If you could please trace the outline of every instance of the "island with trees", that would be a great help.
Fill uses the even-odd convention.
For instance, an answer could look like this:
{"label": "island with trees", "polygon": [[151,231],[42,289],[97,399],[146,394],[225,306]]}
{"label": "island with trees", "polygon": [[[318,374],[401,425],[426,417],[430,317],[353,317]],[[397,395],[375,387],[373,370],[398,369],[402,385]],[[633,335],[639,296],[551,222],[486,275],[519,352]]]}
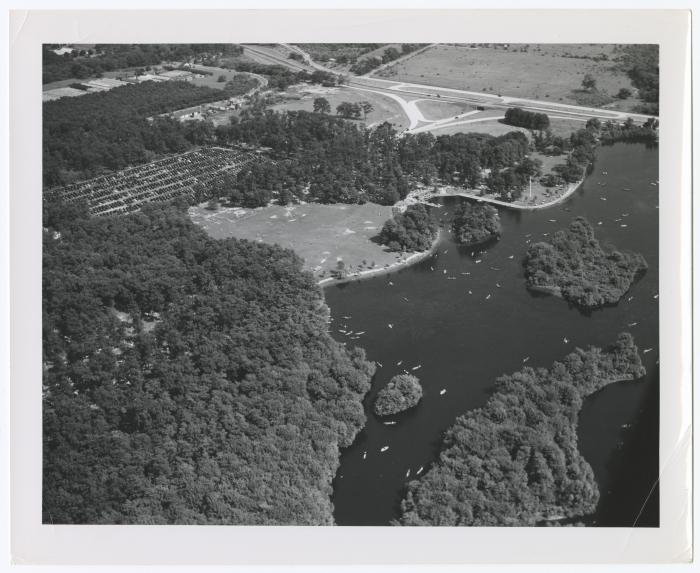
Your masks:
{"label": "island with trees", "polygon": [[452,228],[456,240],[460,245],[470,246],[482,243],[491,239],[499,237],[501,232],[500,218],[497,209],[490,205],[482,203],[474,203],[470,201],[464,201],[456,211],[454,216]]}
{"label": "island with trees", "polygon": [[595,237],[593,229],[589,222],[583,217],[576,217],[567,229],[558,231],[546,242],[542,241],[531,245],[528,250],[524,264],[527,288],[561,297],[575,305],[587,309],[592,309],[618,302],[630,287],[637,276],[649,267],[642,255],[625,253],[615,250],[606,252]]}
{"label": "island with trees", "polygon": [[84,207],[45,202],[43,249],[43,522],[55,524],[265,524],[333,525],[332,482],[339,463],[340,449],[349,446],[366,421],[362,403],[375,369],[359,348],[345,348],[328,333],[329,310],[311,274],[301,271],[301,261],[291,250],[237,239],[213,240],[191,222],[183,206],[144,205],[140,212],[116,217],[87,217]]}
{"label": "island with trees", "polygon": [[591,468],[578,449],[577,422],[584,399],[611,383],[639,378],[646,373],[631,334],[622,332],[613,346],[604,351],[598,348],[578,349],[548,369],[525,367],[521,371],[498,378],[496,391],[483,407],[462,415],[446,433],[438,462],[421,479],[411,481],[401,507],[400,525],[481,526],[531,526],[567,518],[577,518],[595,512],[600,493]]}
{"label": "island with trees", "polygon": [[387,385],[378,392],[374,405],[374,411],[377,416],[387,416],[396,414],[404,411],[416,406],[421,400],[423,393],[419,379],[415,376],[408,374],[400,374],[393,377]]}
{"label": "island with trees", "polygon": [[432,247],[438,233],[438,225],[435,219],[428,209],[423,204],[409,205],[403,213],[396,213],[393,218],[386,221],[378,237],[380,243],[387,246],[390,251],[412,252],[425,251]]}

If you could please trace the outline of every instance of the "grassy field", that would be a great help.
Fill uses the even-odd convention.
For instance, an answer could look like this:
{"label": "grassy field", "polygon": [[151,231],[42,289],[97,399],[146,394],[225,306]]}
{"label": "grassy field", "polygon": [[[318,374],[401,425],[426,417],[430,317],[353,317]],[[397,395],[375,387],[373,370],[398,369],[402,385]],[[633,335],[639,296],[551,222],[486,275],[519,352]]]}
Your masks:
{"label": "grassy field", "polygon": [[[442,135],[449,135],[457,133],[486,133],[491,135],[498,136],[514,131],[520,131],[529,135],[529,130],[519,127],[508,125],[497,120],[503,117],[502,110],[491,110],[480,114],[466,117],[465,121],[478,118],[492,116],[493,121],[484,121],[452,125],[448,125],[431,130],[435,136]],[[570,119],[550,119],[550,127],[554,135],[564,137],[568,137],[572,132],[585,127],[585,121],[581,121]]]}
{"label": "grassy field", "polygon": [[255,209],[221,208],[217,211],[211,211],[202,206],[190,208],[190,216],[195,223],[202,226],[209,235],[215,238],[233,237],[279,245],[293,250],[305,260],[304,267],[319,278],[328,277],[342,259],[348,273],[374,268],[379,268],[399,262],[405,255],[389,252],[370,239],[377,235],[385,221],[392,216],[392,208],[373,204],[357,205],[333,205],[307,204],[290,206],[271,206]]}
{"label": "grassy field", "polygon": [[469,104],[457,102],[443,102],[431,100],[421,100],[416,104],[426,118],[430,120],[437,120],[452,117],[476,109]]}
{"label": "grassy field", "polygon": [[[322,88],[318,86],[295,86],[286,91],[287,100],[270,107],[274,110],[298,110],[313,111],[313,100],[317,97],[325,97],[329,102],[332,109],[331,114],[335,114],[335,107],[342,102],[349,102],[354,103],[362,101],[369,101],[375,109],[367,115],[366,124],[372,126],[387,121],[393,124],[398,131],[408,128],[408,119],[397,102],[383,95],[371,92],[350,90],[345,88]],[[366,123],[362,117],[358,122]]]}
{"label": "grassy field", "polygon": [[[385,69],[377,75],[387,79],[426,84],[472,91],[583,105],[580,99],[586,95],[579,91],[584,74],[590,73],[596,78],[598,90],[613,96],[623,87],[633,90],[629,78],[617,68],[615,45],[548,44],[509,45],[506,49],[500,44],[487,47],[478,47],[443,45],[434,47],[405,61]],[[641,101],[634,97],[627,100],[616,100],[608,107],[616,109],[629,109]]]}

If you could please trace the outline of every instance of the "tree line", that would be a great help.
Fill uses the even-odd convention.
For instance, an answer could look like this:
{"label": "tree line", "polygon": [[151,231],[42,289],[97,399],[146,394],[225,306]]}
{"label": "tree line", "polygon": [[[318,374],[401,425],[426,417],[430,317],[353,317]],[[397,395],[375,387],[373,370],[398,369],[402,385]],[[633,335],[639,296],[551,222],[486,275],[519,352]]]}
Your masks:
{"label": "tree line", "polygon": [[545,130],[549,128],[550,122],[548,115],[544,113],[532,112],[524,110],[521,108],[508,108],[505,113],[504,123],[515,126],[523,127],[534,130]]}
{"label": "tree line", "polygon": [[425,44],[413,44],[405,43],[401,45],[401,51],[392,46],[385,49],[380,57],[375,56],[359,59],[351,66],[350,71],[357,75],[363,75],[381,66],[419,49],[425,46]]}
{"label": "tree line", "polygon": [[190,221],[184,208],[147,205],[138,213],[113,218],[90,218],[77,206],[45,203],[43,243],[43,523],[180,524],[271,524],[332,525],[331,483],[339,463],[339,449],[349,446],[366,421],[362,402],[374,370],[360,349],[346,349],[328,334],[328,312],[320,290],[295,253],[273,246],[231,239],[219,241],[210,238]]}
{"label": "tree line", "polygon": [[390,219],[385,222],[378,236],[379,243],[387,246],[390,251],[411,252],[425,251],[430,249],[438,233],[438,224],[431,212],[422,204],[409,205],[403,213],[397,213]]}
{"label": "tree line", "polygon": [[153,66],[165,61],[184,61],[195,57],[211,54],[234,56],[244,53],[238,44],[96,44],[94,48],[58,55],[51,50],[55,45],[46,44],[42,50],[42,82],[47,83],[72,78],[83,79],[93,77],[101,77],[104,72],[119,70],[127,68]]}

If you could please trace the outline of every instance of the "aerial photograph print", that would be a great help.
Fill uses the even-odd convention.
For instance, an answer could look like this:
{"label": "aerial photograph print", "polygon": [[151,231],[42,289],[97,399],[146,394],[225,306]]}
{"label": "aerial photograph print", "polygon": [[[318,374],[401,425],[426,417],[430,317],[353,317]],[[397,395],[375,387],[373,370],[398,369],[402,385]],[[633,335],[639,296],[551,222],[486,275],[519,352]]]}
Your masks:
{"label": "aerial photograph print", "polygon": [[468,43],[42,44],[42,520],[44,524],[622,527],[659,528],[659,44],[516,44]]}

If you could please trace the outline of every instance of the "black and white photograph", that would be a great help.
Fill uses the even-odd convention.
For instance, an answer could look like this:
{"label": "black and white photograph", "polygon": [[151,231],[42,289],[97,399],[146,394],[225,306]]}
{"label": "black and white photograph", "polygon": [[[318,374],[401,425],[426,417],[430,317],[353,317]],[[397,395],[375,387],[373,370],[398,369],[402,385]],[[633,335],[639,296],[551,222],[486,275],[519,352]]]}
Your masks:
{"label": "black and white photograph", "polygon": [[40,173],[41,241],[40,521],[42,526],[333,526],[351,532],[365,526],[395,528],[567,528],[659,531],[662,519],[660,436],[664,425],[661,388],[680,384],[664,377],[661,331],[660,304],[678,297],[663,285],[672,262],[660,237],[662,195],[681,194],[660,177],[660,155],[667,139],[661,104],[663,68],[659,42],[504,42],[501,35],[434,42],[397,41],[393,32],[383,41],[260,41],[212,36],[212,41],[58,41],[41,41]]}

